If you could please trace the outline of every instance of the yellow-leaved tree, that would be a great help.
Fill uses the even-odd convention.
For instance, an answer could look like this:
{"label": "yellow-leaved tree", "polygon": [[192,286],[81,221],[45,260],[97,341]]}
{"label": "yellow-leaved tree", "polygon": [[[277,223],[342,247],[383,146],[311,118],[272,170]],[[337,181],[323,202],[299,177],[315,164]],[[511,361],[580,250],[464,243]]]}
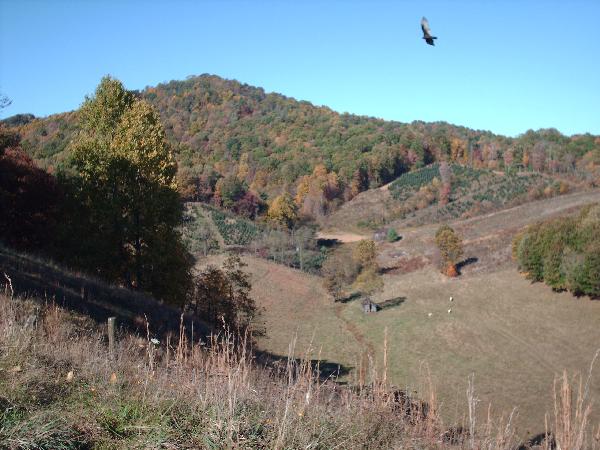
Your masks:
{"label": "yellow-leaved tree", "polygon": [[79,112],[80,132],[71,144],[74,196],[81,208],[77,231],[82,244],[79,263],[103,277],[152,294],[159,298],[181,304],[185,299],[190,283],[191,258],[185,250],[177,230],[182,220],[182,207],[175,184],[176,164],[157,111],[146,101],[138,99],[116,79],[104,77],[93,96],[86,99]]}
{"label": "yellow-leaved tree", "polygon": [[270,205],[267,214],[267,219],[278,225],[283,226],[291,229],[297,220],[297,207],[292,196],[287,192],[285,192],[276,197]]}
{"label": "yellow-leaved tree", "polygon": [[437,231],[435,237],[435,241],[440,252],[442,267],[441,266],[442,272],[449,276],[454,277],[458,275],[458,272],[456,266],[460,260],[464,253],[462,240],[451,227],[447,225],[442,225]]}

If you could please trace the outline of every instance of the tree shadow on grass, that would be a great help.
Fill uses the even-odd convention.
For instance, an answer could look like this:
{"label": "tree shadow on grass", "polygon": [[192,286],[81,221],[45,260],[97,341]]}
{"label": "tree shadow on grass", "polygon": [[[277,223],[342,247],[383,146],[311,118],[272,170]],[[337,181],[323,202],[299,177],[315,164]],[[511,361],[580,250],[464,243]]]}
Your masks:
{"label": "tree shadow on grass", "polygon": [[340,298],[335,301],[338,303],[348,303],[352,301],[356,300],[362,297],[362,294],[359,292],[354,292],[344,297]]}
{"label": "tree shadow on grass", "polygon": [[396,297],[384,301],[379,303],[378,304],[381,310],[384,310],[396,307],[402,304],[406,301],[406,297]]}
{"label": "tree shadow on grass", "polygon": [[328,379],[340,384],[346,384],[346,382],[337,380],[349,374],[354,367],[348,366],[324,359],[314,359],[304,362],[299,358],[292,358],[288,360],[288,357],[275,354],[267,351],[257,350],[255,353],[257,361],[261,364],[271,369],[280,374],[291,375],[286,372],[290,366],[292,376],[300,375],[298,370],[302,365],[308,363],[313,374],[323,381]]}
{"label": "tree shadow on grass", "polygon": [[477,257],[470,257],[456,264],[456,269],[459,274],[460,274],[463,268],[469,265],[474,264],[479,261]]}
{"label": "tree shadow on grass", "polygon": [[331,248],[335,248],[342,244],[340,240],[336,239],[318,238],[317,241],[317,245],[319,248],[324,247],[329,249]]}
{"label": "tree shadow on grass", "polygon": [[4,273],[10,278],[15,297],[28,298],[39,303],[52,303],[79,314],[86,315],[99,324],[105,324],[109,317],[116,317],[118,325],[134,332],[145,334],[147,320],[151,334],[161,338],[171,334],[177,337],[182,322],[185,327],[186,333],[190,335],[192,328],[196,337],[210,335],[211,328],[197,317],[189,314],[182,315],[180,309],[160,302],[148,295],[112,285],[82,274],[70,272],[56,266],[50,262],[14,252],[0,247],[0,290],[6,283]]}

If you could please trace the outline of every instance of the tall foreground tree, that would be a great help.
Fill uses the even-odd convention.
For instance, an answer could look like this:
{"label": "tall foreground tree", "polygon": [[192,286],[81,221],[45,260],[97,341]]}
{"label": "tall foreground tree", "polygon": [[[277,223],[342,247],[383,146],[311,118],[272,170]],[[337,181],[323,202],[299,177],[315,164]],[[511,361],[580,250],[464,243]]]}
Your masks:
{"label": "tall foreground tree", "polygon": [[130,287],[150,292],[159,298],[174,302],[183,302],[190,285],[191,259],[185,250],[176,228],[182,221],[182,207],[175,184],[176,165],[157,112],[145,101],[138,99],[117,80],[105,76],[97,88],[94,96],[86,99],[80,110],[80,133],[72,143],[72,161],[76,174],[73,185],[77,204],[83,206],[85,215],[78,228],[82,244],[81,263],[106,278],[125,284]]}

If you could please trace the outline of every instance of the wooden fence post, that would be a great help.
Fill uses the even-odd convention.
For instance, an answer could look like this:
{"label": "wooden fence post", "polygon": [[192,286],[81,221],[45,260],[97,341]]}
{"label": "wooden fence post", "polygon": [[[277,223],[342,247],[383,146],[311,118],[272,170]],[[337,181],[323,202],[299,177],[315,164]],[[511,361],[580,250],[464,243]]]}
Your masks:
{"label": "wooden fence post", "polygon": [[110,359],[114,359],[115,349],[115,327],[116,317],[109,317],[108,320],[108,335],[109,355]]}

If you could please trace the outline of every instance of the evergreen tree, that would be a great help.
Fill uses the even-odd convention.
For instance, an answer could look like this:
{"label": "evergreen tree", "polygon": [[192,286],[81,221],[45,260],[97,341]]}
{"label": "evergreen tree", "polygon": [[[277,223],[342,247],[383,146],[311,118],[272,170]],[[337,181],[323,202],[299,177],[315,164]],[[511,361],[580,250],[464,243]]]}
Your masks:
{"label": "evergreen tree", "polygon": [[395,229],[394,228],[390,228],[387,233],[387,241],[393,243],[391,242],[396,242],[399,238],[399,237]]}

